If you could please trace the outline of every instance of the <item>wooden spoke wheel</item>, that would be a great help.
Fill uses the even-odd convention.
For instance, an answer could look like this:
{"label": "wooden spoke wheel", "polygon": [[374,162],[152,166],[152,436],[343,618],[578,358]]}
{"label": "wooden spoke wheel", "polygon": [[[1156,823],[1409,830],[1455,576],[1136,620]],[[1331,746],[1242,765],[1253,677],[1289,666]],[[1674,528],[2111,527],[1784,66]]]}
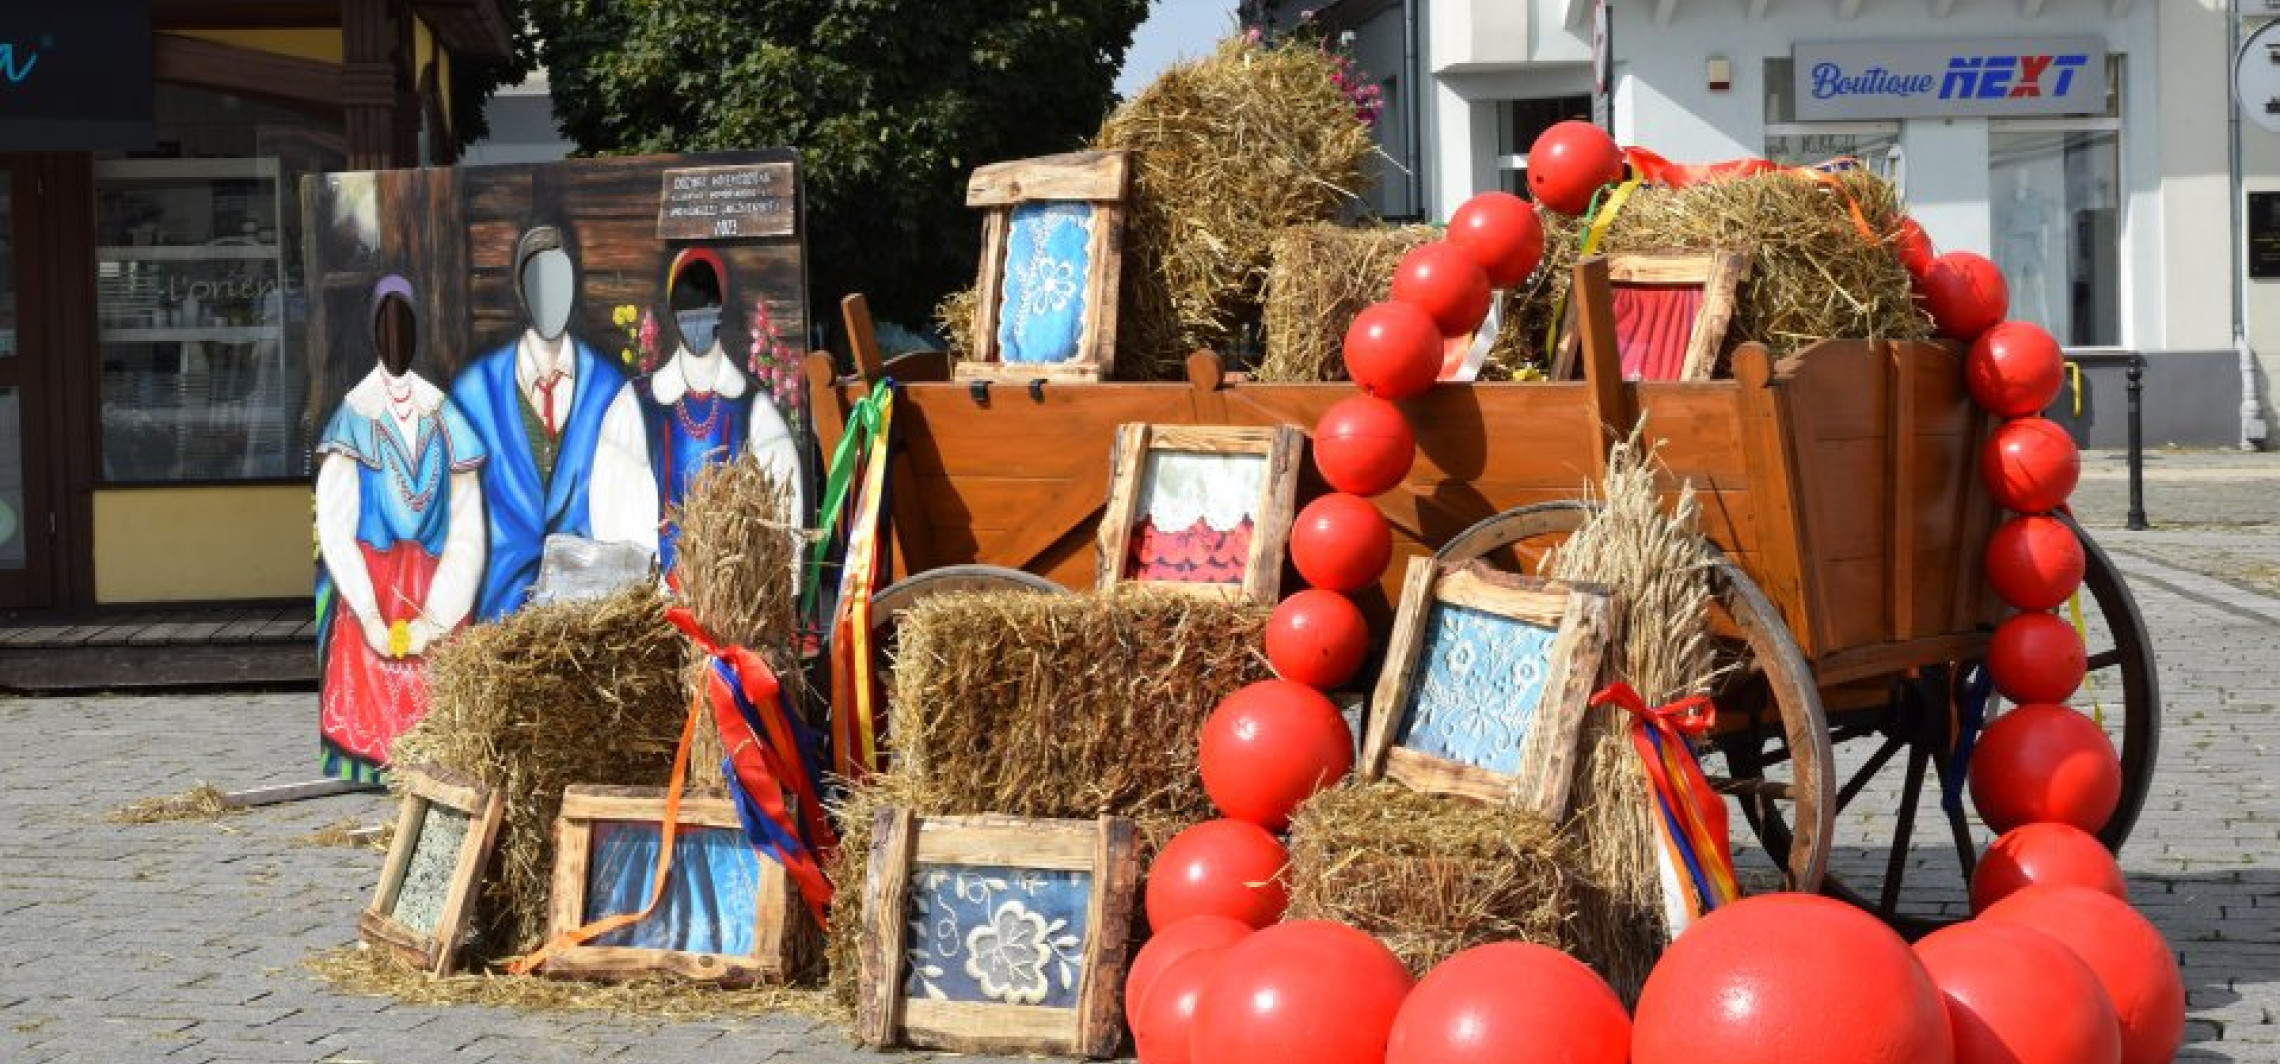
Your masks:
{"label": "wooden spoke wheel", "polygon": [[[1720,722],[1716,743],[1724,750],[1729,742],[1763,752],[1769,742],[1778,755],[1728,760],[1728,776],[1712,781],[1721,792],[1735,797],[1775,863],[1784,870],[1788,890],[1819,890],[1827,867],[1835,806],[1828,730],[1813,676],[1781,617],[1752,579],[1707,542],[1712,557],[1713,627],[1720,634],[1721,654],[1735,666],[1716,696]],[[1578,528],[1593,509],[1583,501],[1562,501],[1519,508],[1488,518],[1452,538],[1435,556],[1446,563],[1486,558],[1531,573],[1544,552]]]}
{"label": "wooden spoke wheel", "polygon": [[[1949,690],[1980,672],[1981,660],[1930,667],[1913,676],[1889,678],[1882,701],[1830,712],[1834,743],[1874,748],[1851,768],[1837,795],[1837,814],[1846,817],[1846,837],[1865,836],[1870,847],[1845,851],[1823,890],[1874,912],[1912,938],[1969,917],[1964,891],[1989,830],[1977,824],[1951,756],[1958,723]],[[2118,569],[2071,517],[2064,517],[2084,547],[2087,562],[2083,598],[2090,672],[2071,702],[2080,710],[2098,712],[2122,759],[2122,790],[2118,805],[2099,837],[2118,853],[2141,812],[2157,759],[2160,711],[2154,658],[2144,623]],[[1928,787],[1934,816],[1946,824],[1923,839],[1917,825]],[[1856,802],[1896,802],[1892,813],[1850,814]],[[1758,825],[1761,834],[1780,825]]]}

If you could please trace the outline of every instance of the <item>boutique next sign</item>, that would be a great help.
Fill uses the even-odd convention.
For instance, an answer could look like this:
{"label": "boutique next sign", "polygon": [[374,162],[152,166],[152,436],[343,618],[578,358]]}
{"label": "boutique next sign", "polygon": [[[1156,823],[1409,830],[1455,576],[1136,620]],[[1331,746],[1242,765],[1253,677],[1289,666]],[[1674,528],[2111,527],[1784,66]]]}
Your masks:
{"label": "boutique next sign", "polygon": [[1799,121],[1866,120],[1925,117],[2019,117],[2102,113],[2107,103],[2105,43],[2095,38],[2034,38],[2030,39],[1906,40],[1798,43],[1793,52],[1795,116]]}

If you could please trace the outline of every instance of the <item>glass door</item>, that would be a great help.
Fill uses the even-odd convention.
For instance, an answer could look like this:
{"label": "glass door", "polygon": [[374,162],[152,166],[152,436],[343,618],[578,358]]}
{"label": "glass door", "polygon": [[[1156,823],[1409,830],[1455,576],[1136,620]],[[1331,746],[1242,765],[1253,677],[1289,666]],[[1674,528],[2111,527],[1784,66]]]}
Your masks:
{"label": "glass door", "polygon": [[0,155],[0,609],[45,607],[52,604],[51,555],[54,543],[49,464],[43,460],[41,421],[46,395],[35,319],[39,302],[28,289],[39,285],[25,239],[37,205],[26,202],[37,183],[25,177],[26,166]]}

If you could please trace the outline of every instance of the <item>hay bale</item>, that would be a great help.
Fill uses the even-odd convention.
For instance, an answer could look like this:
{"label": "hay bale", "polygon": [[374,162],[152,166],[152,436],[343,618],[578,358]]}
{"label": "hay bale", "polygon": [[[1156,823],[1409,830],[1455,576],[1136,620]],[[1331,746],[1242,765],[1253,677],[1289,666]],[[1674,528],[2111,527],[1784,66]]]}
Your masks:
{"label": "hay bale", "polygon": [[1180,829],[1214,815],[1200,784],[1195,749],[1203,720],[1226,694],[1270,674],[1260,650],[1268,609],[1156,589],[1131,588],[1066,596],[1016,592],[948,594],[921,601],[899,620],[887,736],[889,769],[850,788],[837,805],[842,846],[826,871],[848,904],[832,912],[828,951],[833,989],[852,1001],[861,886],[867,869],[872,815],[883,805],[903,805],[922,815],[1000,814],[1044,818],[1130,817],[1139,823],[1143,858]]}
{"label": "hay bale", "polygon": [[1538,814],[1518,808],[1419,794],[1397,783],[1349,781],[1311,798],[1297,810],[1289,835],[1291,902],[1286,919],[1334,919],[1373,934],[1418,975],[1459,950],[1494,941],[1520,940],[1563,949],[1572,948],[1569,924],[1574,912],[1568,850],[1555,826]]}
{"label": "hay bale", "polygon": [[1277,234],[1270,245],[1270,263],[1264,282],[1262,323],[1265,353],[1254,374],[1259,381],[1332,381],[1349,379],[1344,367],[1341,346],[1346,328],[1365,307],[1388,298],[1395,266],[1406,252],[1435,238],[1437,229],[1427,226],[1350,228],[1323,223],[1290,227]]}
{"label": "hay bale", "polygon": [[971,359],[973,355],[969,349],[975,314],[977,310],[977,290],[971,286],[948,293],[937,304],[933,313],[933,324],[936,331],[942,338],[946,349],[955,359]]}
{"label": "hay bale", "polygon": [[[677,528],[675,574],[681,598],[701,626],[717,640],[753,650],[765,659],[795,706],[806,706],[804,670],[798,667],[798,579],[807,539],[802,529],[781,519],[789,507],[789,488],[756,458],[748,455],[698,472],[672,518]],[[721,767],[725,753],[717,729],[708,723],[694,731],[688,781],[691,786],[717,790],[727,785]],[[692,642],[684,672],[684,704],[695,702],[708,688],[711,662]]]}
{"label": "hay bale", "polygon": [[[1600,247],[1607,252],[1744,248],[1751,253],[1751,275],[1740,291],[1727,343],[1763,342],[1779,357],[1828,338],[1923,339],[1933,334],[1930,318],[1913,300],[1910,278],[1892,253],[1891,243],[1902,208],[1893,185],[1862,170],[1839,175],[1838,182],[1880,240],[1862,236],[1843,198],[1822,184],[1786,172],[1708,183],[1682,189],[1640,188],[1617,214]],[[1579,256],[1583,221],[1545,210],[1545,262],[1518,302],[1516,343],[1490,359],[1502,367],[1544,362],[1543,338],[1569,283],[1569,270]]]}
{"label": "hay bale", "polygon": [[1173,66],[1108,117],[1092,147],[1134,151],[1132,203],[1126,221],[1115,375],[1135,379],[1179,379],[1187,355],[1202,347],[1228,352],[1245,329],[1257,322],[1270,245],[1277,232],[1294,225],[1331,220],[1366,187],[1363,163],[1374,148],[1369,128],[1331,77],[1338,67],[1331,53],[1307,43],[1266,44],[1234,37],[1201,59]]}
{"label": "hay bale", "polygon": [[398,764],[430,764],[501,789],[506,802],[494,862],[476,906],[470,958],[500,961],[538,946],[546,932],[549,885],[554,856],[552,829],[566,785],[664,786],[687,712],[681,675],[686,641],[663,617],[664,601],[652,588],[640,585],[598,600],[528,606],[497,623],[470,626],[430,655],[431,710],[391,751]]}

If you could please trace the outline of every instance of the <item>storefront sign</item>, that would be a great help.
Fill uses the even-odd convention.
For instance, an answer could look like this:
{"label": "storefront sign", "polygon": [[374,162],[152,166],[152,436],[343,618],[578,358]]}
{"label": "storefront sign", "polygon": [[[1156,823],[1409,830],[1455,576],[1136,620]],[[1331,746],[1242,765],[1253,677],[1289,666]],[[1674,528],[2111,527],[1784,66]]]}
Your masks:
{"label": "storefront sign", "polygon": [[1920,117],[2020,117],[2103,113],[2107,104],[2106,49],[2097,38],[2035,38],[2031,39],[1854,41],[1796,44],[1793,55],[1797,120],[1805,121],[1868,120]]}
{"label": "storefront sign", "polygon": [[54,151],[149,148],[153,140],[152,44],[147,0],[76,0],[68,4],[12,4],[0,6],[0,151]]}
{"label": "storefront sign", "polygon": [[2280,279],[2280,193],[2252,192],[2247,195],[2248,204],[2246,241],[2249,278],[2259,280]]}
{"label": "storefront sign", "polygon": [[657,234],[661,240],[704,240],[779,237],[794,234],[796,222],[790,163],[765,163],[754,165],[667,170],[663,176]]}

